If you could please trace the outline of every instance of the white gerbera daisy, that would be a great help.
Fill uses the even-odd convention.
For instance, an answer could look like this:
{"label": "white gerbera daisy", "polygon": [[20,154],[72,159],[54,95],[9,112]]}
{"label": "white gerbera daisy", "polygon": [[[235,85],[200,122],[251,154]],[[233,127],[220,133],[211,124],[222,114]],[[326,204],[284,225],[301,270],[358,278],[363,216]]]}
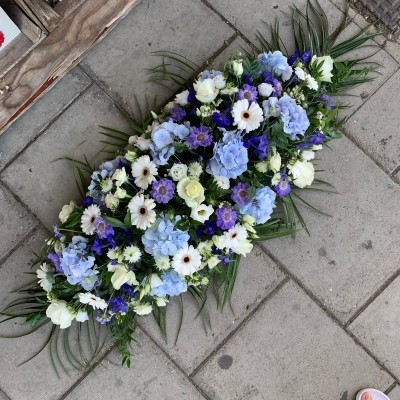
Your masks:
{"label": "white gerbera daisy", "polygon": [[131,199],[128,205],[131,215],[131,220],[132,224],[140,229],[144,230],[151,226],[156,220],[156,213],[153,209],[156,205],[153,199],[145,199],[143,195],[137,195]]}
{"label": "white gerbera daisy", "polygon": [[51,272],[49,266],[45,261],[36,272],[37,276],[40,285],[47,293],[50,292],[55,281],[54,276]]}
{"label": "white gerbera daisy", "polygon": [[94,205],[91,205],[85,209],[81,218],[81,227],[83,232],[88,235],[93,235],[94,233],[95,228],[93,222],[101,215],[101,211],[98,206],[93,204]]}
{"label": "white gerbera daisy", "polygon": [[208,220],[214,211],[214,210],[212,206],[208,206],[204,204],[201,204],[197,207],[192,209],[191,214],[191,218],[202,223],[203,223]]}
{"label": "white gerbera daisy", "polygon": [[233,106],[232,111],[232,115],[234,119],[233,125],[237,125],[239,130],[244,130],[248,133],[258,128],[263,120],[263,112],[258,103],[254,102],[250,105],[248,99],[244,99],[236,102]]}
{"label": "white gerbera daisy", "polygon": [[102,309],[102,310],[107,308],[107,304],[105,300],[100,298],[89,292],[85,292],[87,293],[80,293],[78,294],[79,298],[79,301],[84,304],[88,304],[94,308],[95,309]]}
{"label": "white gerbera daisy", "polygon": [[201,256],[198,250],[193,247],[192,245],[184,247],[185,248],[181,249],[173,256],[172,266],[175,271],[182,275],[188,275],[192,274],[201,268]]}
{"label": "white gerbera daisy", "polygon": [[138,261],[142,255],[140,249],[136,246],[132,245],[125,248],[123,253],[125,260],[129,262],[130,263],[134,263]]}
{"label": "white gerbera daisy", "polygon": [[248,237],[248,233],[245,227],[241,225],[237,224],[226,232],[224,233],[224,237],[225,247],[231,250],[236,253],[244,256],[252,250],[253,246],[247,238]]}
{"label": "white gerbera daisy", "polygon": [[145,155],[138,158],[132,165],[132,176],[136,178],[135,180],[135,184],[142,189],[147,189],[150,183],[155,180],[155,176],[158,172],[156,165],[153,163],[148,155]]}

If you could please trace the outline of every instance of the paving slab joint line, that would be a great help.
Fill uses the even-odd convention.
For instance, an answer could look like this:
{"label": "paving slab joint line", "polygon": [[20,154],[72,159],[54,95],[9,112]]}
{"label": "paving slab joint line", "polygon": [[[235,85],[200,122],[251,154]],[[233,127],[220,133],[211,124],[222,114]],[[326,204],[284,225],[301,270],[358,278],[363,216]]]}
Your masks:
{"label": "paving slab joint line", "polygon": [[359,340],[352,332],[348,330],[346,326],[321,302],[321,300],[316,297],[311,290],[304,286],[300,280],[294,275],[290,272],[288,268],[277,259],[264,245],[260,244],[259,246],[265,254],[271,258],[284,273],[288,275],[299,288],[303,290],[308,297],[336,324],[360,347],[386,372],[397,382],[400,382],[399,378],[391,371],[386,366],[385,364],[362,343]]}
{"label": "paving slab joint line", "polygon": [[388,278],[374,293],[367,299],[350,319],[344,324],[344,328],[348,328],[363,312],[388,286],[400,275],[400,267],[395,273]]}
{"label": "paving slab joint line", "polygon": [[383,392],[387,395],[396,387],[398,383],[396,382],[395,382],[391,384],[388,389],[387,389]]}
{"label": "paving slab joint line", "polygon": [[209,355],[205,357],[197,367],[190,373],[189,377],[192,378],[198,373],[217,352],[233,337],[234,337],[237,332],[242,329],[259,309],[266,303],[277,293],[290,281],[290,278],[287,274],[282,281],[278,283],[276,287],[265,297],[256,305],[254,309],[250,311],[248,315],[222,340],[212,351]]}
{"label": "paving slab joint line", "polygon": [[12,400],[2,389],[1,387],[0,389],[0,398],[6,400]]}
{"label": "paving slab joint line", "polygon": [[[72,106],[87,90],[92,86],[93,82],[91,82],[76,96],[63,108],[45,124],[45,126],[41,129],[39,131],[34,137],[27,142],[23,148],[6,163],[0,171],[0,175],[23,153],[37,140],[41,137],[43,133],[47,130],[58,120],[60,116]],[[91,81],[93,80],[89,77],[88,77]],[[43,95],[47,97],[47,94]]]}

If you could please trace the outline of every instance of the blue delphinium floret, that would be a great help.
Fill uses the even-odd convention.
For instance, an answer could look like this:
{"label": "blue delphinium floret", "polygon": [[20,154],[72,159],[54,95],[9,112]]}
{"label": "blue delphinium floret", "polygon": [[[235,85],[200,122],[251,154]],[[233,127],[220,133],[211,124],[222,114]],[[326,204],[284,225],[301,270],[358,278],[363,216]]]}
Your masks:
{"label": "blue delphinium floret", "polygon": [[214,176],[222,176],[229,179],[237,177],[247,170],[248,156],[247,150],[244,146],[241,136],[235,131],[225,131],[223,138],[214,147],[214,155],[209,161],[207,172]]}
{"label": "blue delphinium floret", "polygon": [[123,298],[119,297],[115,297],[108,302],[110,308],[112,312],[116,314],[119,313],[126,313],[128,310],[126,302]]}
{"label": "blue delphinium floret", "polygon": [[[167,218],[162,217],[158,219],[156,224],[146,230],[141,239],[146,253],[150,254],[156,257],[165,256],[173,256],[178,250],[183,248],[189,241],[190,237],[187,231],[183,231],[174,227],[174,223]],[[177,222],[181,218],[177,217]]]}
{"label": "blue delphinium floret", "polygon": [[266,158],[268,154],[269,144],[269,142],[266,135],[262,134],[263,135],[251,135],[247,137],[244,138],[244,146],[249,149],[250,154],[255,156],[259,159],[262,160]]}
{"label": "blue delphinium floret", "polygon": [[184,278],[180,276],[176,271],[169,271],[164,273],[163,273],[161,277],[162,281],[161,285],[152,289],[152,295],[162,297],[169,296],[176,296],[182,293],[187,291],[187,284]]}
{"label": "blue delphinium floret", "polygon": [[269,187],[265,187],[256,190],[255,194],[248,203],[240,207],[239,211],[242,215],[247,214],[255,218],[257,224],[262,224],[266,222],[270,217],[272,213],[275,206],[276,193]]}

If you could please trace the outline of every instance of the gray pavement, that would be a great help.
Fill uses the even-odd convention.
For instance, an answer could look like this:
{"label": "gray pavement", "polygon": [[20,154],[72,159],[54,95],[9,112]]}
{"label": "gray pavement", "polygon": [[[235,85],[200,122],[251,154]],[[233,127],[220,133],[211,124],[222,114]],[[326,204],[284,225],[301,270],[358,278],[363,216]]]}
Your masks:
{"label": "gray pavement", "polygon": [[[328,218],[306,209],[302,210],[309,223],[311,238],[301,232],[295,239],[287,238],[262,243],[242,262],[231,308],[221,313],[211,300],[209,307],[213,323],[212,330],[205,334],[201,321],[193,318],[195,309],[189,297],[178,342],[174,345],[178,304],[172,301],[169,310],[169,343],[164,343],[151,316],[141,319],[130,370],[121,366],[114,348],[106,346],[101,363],[90,373],[70,370],[59,378],[52,368],[46,351],[28,364],[20,365],[45,337],[41,334],[15,339],[0,339],[0,400],[85,399],[181,399],[352,400],[359,389],[372,386],[389,393],[391,400],[400,400],[400,179],[399,44],[380,38],[378,42],[386,45],[373,58],[382,65],[375,82],[354,89],[345,130],[346,136],[323,153],[319,165],[326,171],[320,176],[335,185],[338,195],[312,193],[313,202],[334,217]],[[78,196],[72,171],[66,161],[51,163],[58,157],[85,154],[95,163],[106,157],[105,148],[98,140],[98,124],[127,129],[113,104],[117,101],[133,111],[139,110],[133,96],[156,95],[156,104],[164,103],[173,92],[147,82],[146,69],[158,63],[150,53],[155,50],[174,50],[201,64],[213,58],[217,66],[232,51],[257,45],[255,33],[264,26],[261,21],[271,22],[279,15],[284,28],[290,22],[283,13],[293,1],[239,0],[142,0],[140,4],[73,70],[0,137],[0,308],[10,300],[9,291],[29,282],[29,265],[33,251],[40,248],[62,206]],[[322,0],[333,25],[340,17],[339,0]],[[343,35],[349,35],[366,25],[362,17],[352,12],[352,19]],[[306,0],[294,0],[300,8]]]}

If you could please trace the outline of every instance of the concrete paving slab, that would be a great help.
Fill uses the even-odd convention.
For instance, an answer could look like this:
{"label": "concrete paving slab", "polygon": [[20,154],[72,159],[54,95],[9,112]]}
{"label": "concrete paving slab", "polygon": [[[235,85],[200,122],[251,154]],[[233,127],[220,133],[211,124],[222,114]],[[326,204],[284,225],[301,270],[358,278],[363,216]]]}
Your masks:
{"label": "concrete paving slab", "polygon": [[349,328],[359,339],[363,343],[398,377],[400,376],[400,361],[398,355],[400,348],[400,339],[399,337],[400,323],[399,309],[400,305],[400,278],[396,278],[354,321]]}
{"label": "concrete paving slab", "polygon": [[348,134],[374,159],[380,163],[388,173],[392,172],[400,163],[400,138],[398,134],[398,108],[397,106],[400,87],[399,76],[400,78],[400,71],[397,71],[371,98],[368,102],[353,115],[348,122],[345,129]]}
{"label": "concrete paving slab", "polygon": [[133,354],[131,368],[121,367],[118,352],[114,350],[108,358],[109,364],[105,361],[74,390],[66,398],[67,400],[95,398],[99,400],[112,399],[130,399],[173,400],[178,399],[197,400],[205,399],[195,387],[144,334],[139,331],[135,335],[137,342],[132,347]]}
{"label": "concrete paving slab", "polygon": [[217,303],[212,293],[209,294],[208,309],[213,330],[206,335],[201,317],[195,318],[198,312],[198,308],[190,295],[184,295],[184,316],[182,328],[179,335],[177,344],[174,346],[175,339],[179,322],[180,310],[179,300],[171,301],[168,307],[168,344],[165,343],[153,318],[141,318],[141,323],[146,330],[169,355],[189,374],[212,352],[214,348],[226,338],[238,325],[284,278],[284,274],[280,272],[268,256],[256,247],[247,257],[242,259],[232,301],[232,310],[228,305],[222,310],[217,310]]}
{"label": "concrete paving slab", "polygon": [[87,75],[82,72],[79,68],[75,68],[61,79],[60,81],[9,128],[0,136],[0,170],[8,163],[32,141],[36,138],[39,133],[70,104],[71,104],[90,83],[91,81]]}
{"label": "concrete paving slab", "polygon": [[97,166],[101,161],[111,156],[100,152],[106,146],[100,142],[101,137],[98,133],[100,129],[99,125],[109,126],[129,132],[126,122],[122,118],[110,98],[103,93],[96,85],[89,89],[64,113],[46,130],[44,134],[3,171],[1,177],[49,229],[58,221],[58,215],[63,205],[68,203],[72,200],[79,200],[79,195],[72,169],[68,161],[53,161],[60,157],[73,157],[82,160],[84,154]]}
{"label": "concrete paving slab", "polygon": [[390,400],[400,400],[400,386],[398,385],[396,385],[394,389],[388,393],[388,398],[389,396]]}
{"label": "concrete paving slab", "polygon": [[[294,43],[290,29],[291,25],[291,13],[290,8],[294,3],[299,9],[304,11],[307,0],[301,0],[294,2],[291,0],[284,0],[267,2],[262,0],[243,1],[231,0],[208,0],[208,3],[233,25],[255,45],[258,46],[256,35],[259,30],[263,34],[268,38],[268,32],[265,23],[269,24],[274,23],[277,18],[279,19],[281,28],[280,34],[283,42],[290,52],[294,50]],[[327,0],[318,1],[324,9],[332,25],[333,30],[343,14],[340,10]]]}
{"label": "concrete paving slab", "polygon": [[290,281],[285,286],[260,308],[248,322],[226,345],[222,347],[194,378],[194,379],[212,399],[272,399],[287,400],[296,398],[328,400],[351,399],[358,390],[368,385],[384,390],[393,382],[392,378],[380,368],[378,364],[371,358],[339,327],[297,286]]}
{"label": "concrete paving slab", "polygon": [[13,196],[4,186],[0,184],[0,221],[1,225],[0,236],[0,260],[7,255],[23,237],[24,237],[37,225],[37,221],[35,219]]}
{"label": "concrete paving slab", "polygon": [[149,77],[145,69],[159,65],[162,59],[152,56],[151,52],[163,50],[173,51],[184,56],[200,65],[217,51],[235,32],[200,1],[190,0],[185,1],[184,8],[180,0],[144,0],[99,44],[95,47],[81,63],[87,71],[101,81],[103,86],[121,101],[131,106],[133,110],[137,112],[133,96],[136,95],[141,105],[145,104],[145,94],[149,97],[150,103],[157,94],[157,105],[162,105],[173,93],[162,86],[148,82]]}
{"label": "concrete paving slab", "polygon": [[304,190],[300,195],[316,207],[333,216],[327,217],[305,207],[301,207],[302,214],[307,222],[311,236],[302,231],[294,239],[287,237],[262,243],[266,248],[310,289],[344,324],[380,287],[399,268],[400,246],[400,188],[346,137],[330,143],[332,150],[326,149],[318,155],[317,168],[326,171],[316,176],[334,185],[338,195]]}
{"label": "concrete paving slab", "polygon": [[400,63],[400,44],[397,42],[392,41],[388,40],[387,42],[386,40],[385,47],[386,51],[399,63]]}
{"label": "concrete paving slab", "polygon": [[[64,374],[61,379],[56,374],[51,364],[48,350],[44,351],[31,361],[23,365],[19,365],[35,353],[46,339],[49,330],[45,329],[24,337],[13,339],[0,338],[0,352],[1,356],[0,371],[0,387],[12,400],[40,400],[57,399],[82,374],[75,370],[69,370],[69,376]],[[27,275],[27,272],[33,272],[30,268],[33,257],[32,250],[39,251],[49,233],[39,230],[32,235],[27,242],[8,258],[0,267],[0,309],[4,308],[10,301],[18,297],[14,294],[10,294],[10,290],[15,290],[33,281],[32,275]],[[27,330],[22,327],[22,321],[9,324],[1,324],[0,329],[0,334],[16,334]]]}

